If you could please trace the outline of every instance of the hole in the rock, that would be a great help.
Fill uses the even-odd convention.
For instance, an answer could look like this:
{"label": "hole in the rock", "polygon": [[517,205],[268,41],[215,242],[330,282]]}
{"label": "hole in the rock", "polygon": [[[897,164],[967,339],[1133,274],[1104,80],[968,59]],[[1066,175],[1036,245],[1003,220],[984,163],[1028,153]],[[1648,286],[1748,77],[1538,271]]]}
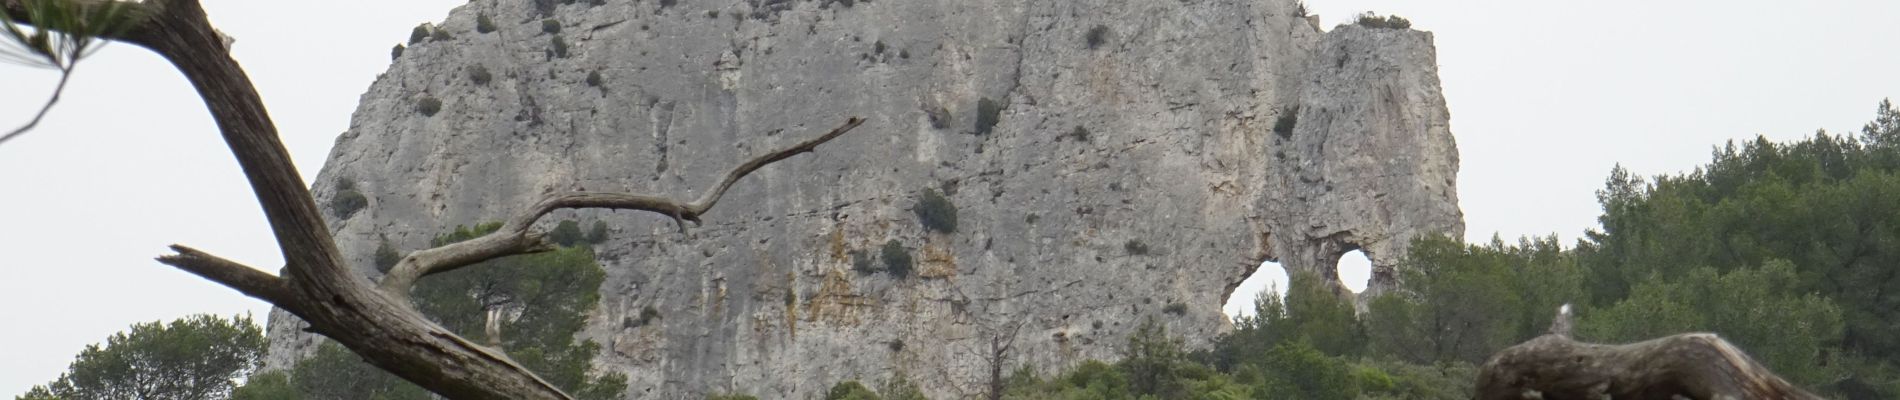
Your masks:
{"label": "hole in the rock", "polygon": [[1234,290],[1224,302],[1223,310],[1228,317],[1233,318],[1255,315],[1255,299],[1263,292],[1270,290],[1274,293],[1283,297],[1288,285],[1288,277],[1286,271],[1277,262],[1263,262],[1258,269],[1244,280]]}
{"label": "hole in the rock", "polygon": [[1341,283],[1355,293],[1365,292],[1370,279],[1372,269],[1370,259],[1361,250],[1354,250],[1346,253],[1341,256],[1337,265],[1337,269]]}

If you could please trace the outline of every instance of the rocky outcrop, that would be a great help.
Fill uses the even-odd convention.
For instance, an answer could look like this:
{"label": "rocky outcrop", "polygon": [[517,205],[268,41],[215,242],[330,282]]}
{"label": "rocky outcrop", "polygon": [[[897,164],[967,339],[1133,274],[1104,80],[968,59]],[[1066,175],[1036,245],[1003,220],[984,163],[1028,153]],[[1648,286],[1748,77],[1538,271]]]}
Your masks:
{"label": "rocky outcrop", "polygon": [[[329,221],[347,255],[372,276],[371,257],[380,239],[414,250],[451,226],[495,220],[556,190],[626,191],[692,198],[740,159],[828,130],[847,116],[866,116],[867,124],[808,155],[777,163],[738,183],[701,226],[682,234],[663,216],[599,211],[561,212],[548,219],[607,220],[614,234],[596,252],[609,277],[585,335],[603,345],[597,368],[627,373],[631,398],[673,398],[737,391],[770,398],[808,398],[840,379],[879,381],[899,372],[940,398],[981,394],[994,342],[1013,343],[1007,363],[1059,368],[1087,359],[1117,359],[1117,347],[1140,321],[1153,318],[1198,347],[1230,327],[1219,306],[1263,259],[1329,275],[1340,253],[1362,247],[1381,271],[1374,288],[1391,288],[1390,271],[1411,235],[1463,230],[1455,196],[1456,154],[1438,87],[1430,33],[1341,27],[1323,34],[1294,12],[1293,0],[1201,0],[1182,2],[946,2],[753,0],[731,3],[657,1],[509,2],[478,0],[456,9],[439,26],[449,37],[411,45],[370,89],[317,180],[314,193],[326,204],[344,181],[368,197],[368,208]],[[294,319],[278,312],[272,319],[270,367],[287,366],[311,347]],[[926,190],[943,193],[958,210],[955,232],[926,231],[913,210]],[[854,262],[883,263],[880,248],[893,240],[913,256],[916,271],[907,277],[854,271]],[[424,98],[441,102],[433,116],[417,112]],[[476,32],[481,15],[494,21],[497,32]],[[484,84],[470,78],[477,66],[492,75]],[[648,307],[660,317],[637,323]]]}

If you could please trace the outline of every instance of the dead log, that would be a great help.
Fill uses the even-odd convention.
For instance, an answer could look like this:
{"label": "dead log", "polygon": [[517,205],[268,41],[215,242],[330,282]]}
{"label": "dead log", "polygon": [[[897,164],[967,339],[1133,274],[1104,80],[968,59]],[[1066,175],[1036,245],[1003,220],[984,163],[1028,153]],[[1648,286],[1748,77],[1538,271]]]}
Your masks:
{"label": "dead log", "polygon": [[1570,338],[1571,315],[1567,304],[1561,308],[1549,333],[1500,351],[1482,366],[1476,382],[1476,399],[1483,400],[1561,399],[1673,400],[1678,399],[1718,400],[1797,400],[1822,399],[1782,379],[1735,346],[1712,333],[1686,333],[1629,344],[1614,345],[1583,343]]}

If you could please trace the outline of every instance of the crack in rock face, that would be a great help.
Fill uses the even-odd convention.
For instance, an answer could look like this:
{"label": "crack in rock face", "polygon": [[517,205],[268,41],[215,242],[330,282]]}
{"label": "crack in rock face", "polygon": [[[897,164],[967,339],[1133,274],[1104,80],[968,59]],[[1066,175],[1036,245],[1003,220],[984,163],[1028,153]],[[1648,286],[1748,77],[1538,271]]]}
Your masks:
{"label": "crack in rock face", "polygon": [[[513,2],[478,0],[454,9],[438,26],[454,36],[412,46],[369,89],[313,188],[323,205],[350,179],[369,204],[362,211],[328,221],[345,255],[372,277],[374,251],[382,238],[403,251],[419,249],[444,230],[499,219],[557,190],[616,191],[695,198],[739,160],[822,133],[853,115],[870,121],[816,151],[768,166],[737,184],[698,227],[682,234],[663,216],[593,210],[555,212],[542,221],[605,221],[612,233],[595,251],[608,276],[582,337],[601,344],[596,369],[627,374],[629,396],[664,399],[740,392],[766,398],[807,398],[840,380],[880,381],[900,372],[938,399],[976,396],[986,386],[991,342],[1012,343],[1007,365],[1033,364],[1049,373],[1089,359],[1115,360],[1127,334],[1151,317],[1197,348],[1231,328],[1220,304],[1263,260],[1337,281],[1336,260],[1346,251],[1363,250],[1375,267],[1368,293],[1388,291],[1412,236],[1463,233],[1455,183],[1458,164],[1429,32],[1341,26],[1325,33],[1294,12],[1293,0],[1211,0],[1192,2],[770,1],[718,6],[701,2]],[[315,347],[293,316],[273,312],[267,369],[287,368]],[[563,21],[567,56],[551,58],[543,17]],[[414,103],[423,96],[440,99],[439,113],[421,116]],[[466,72],[477,64],[494,73],[492,81],[475,85]],[[478,14],[498,22],[495,32],[475,32]],[[947,202],[923,201],[933,191]]]}

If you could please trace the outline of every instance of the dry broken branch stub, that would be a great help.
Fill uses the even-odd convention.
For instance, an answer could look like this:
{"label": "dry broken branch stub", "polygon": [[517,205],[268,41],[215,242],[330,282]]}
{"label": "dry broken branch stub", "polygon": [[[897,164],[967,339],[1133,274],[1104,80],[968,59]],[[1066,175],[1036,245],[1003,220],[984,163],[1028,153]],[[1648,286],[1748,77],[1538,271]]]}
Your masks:
{"label": "dry broken branch stub", "polygon": [[1477,379],[1476,399],[1483,400],[1558,399],[1620,399],[1807,400],[1820,398],[1789,383],[1751,358],[1740,349],[1712,333],[1687,333],[1624,345],[1608,345],[1577,342],[1569,337],[1570,318],[1566,304],[1560,311],[1549,333],[1499,352],[1483,366]]}
{"label": "dry broken branch stub", "polygon": [[[473,343],[426,319],[400,297],[388,295],[346,265],[320,215],[320,211],[291,160],[253,84],[230,55],[226,38],[214,29],[196,0],[150,0],[131,4],[133,16],[124,30],[98,36],[123,41],[150,49],[174,65],[188,79],[205,104],[263,208],[286,263],[281,276],[272,276],[250,267],[181,246],[160,261],[268,301],[311,324],[309,330],[325,335],[361,356],[367,362],[443,396],[456,399],[567,399],[571,397],[494,349]],[[683,205],[664,199],[646,198],[647,204],[675,218],[695,220],[737,179],[766,164],[807,151],[844,132],[840,130],[743,164],[699,201]],[[530,251],[543,244],[539,236],[526,233],[526,226],[545,212],[566,205],[595,206],[595,197],[559,197],[536,207],[516,231],[511,243],[441,257],[439,264],[469,263],[509,254],[495,249]],[[67,5],[96,3],[102,0],[0,0],[0,8],[17,17],[25,1],[67,1]],[[843,131],[862,123],[854,117]]]}

